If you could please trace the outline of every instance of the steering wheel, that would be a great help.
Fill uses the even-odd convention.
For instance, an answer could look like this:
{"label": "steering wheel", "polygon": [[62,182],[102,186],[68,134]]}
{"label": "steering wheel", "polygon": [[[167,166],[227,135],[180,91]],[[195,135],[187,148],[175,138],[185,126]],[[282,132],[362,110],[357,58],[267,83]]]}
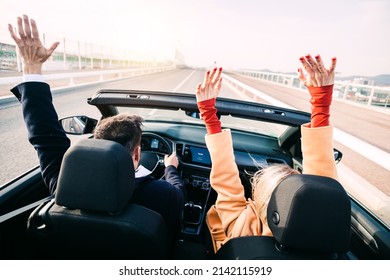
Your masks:
{"label": "steering wheel", "polygon": [[141,152],[140,165],[149,170],[154,177],[162,177],[164,174],[164,155],[172,153],[172,147],[166,139],[159,135],[154,133],[148,132],[142,132],[141,148]]}

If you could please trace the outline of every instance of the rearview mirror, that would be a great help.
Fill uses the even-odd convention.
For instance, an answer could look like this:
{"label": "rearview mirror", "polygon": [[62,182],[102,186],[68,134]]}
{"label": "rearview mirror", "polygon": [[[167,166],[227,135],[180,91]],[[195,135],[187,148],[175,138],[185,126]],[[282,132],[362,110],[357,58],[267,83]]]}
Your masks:
{"label": "rearview mirror", "polygon": [[[202,119],[202,117],[200,113],[199,112],[189,111],[185,111],[185,114],[190,117],[198,119]],[[221,116],[218,112],[217,115],[217,116],[219,120]]]}
{"label": "rearview mirror", "polygon": [[194,118],[201,119],[200,113],[199,112],[185,111],[185,114],[190,117]]}
{"label": "rearview mirror", "polygon": [[98,121],[96,119],[90,118],[86,116],[73,116],[69,117],[63,118],[59,120],[64,130],[67,134],[80,135],[84,134],[93,133],[93,131],[96,126]]}

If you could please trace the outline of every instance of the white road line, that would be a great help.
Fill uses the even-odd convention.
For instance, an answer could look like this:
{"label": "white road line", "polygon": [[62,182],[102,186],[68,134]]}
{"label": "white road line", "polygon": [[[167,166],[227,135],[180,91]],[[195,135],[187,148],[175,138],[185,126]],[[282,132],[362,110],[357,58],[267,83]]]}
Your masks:
{"label": "white road line", "polygon": [[230,77],[225,74],[222,74],[223,79],[235,84],[241,88],[247,91],[252,93],[262,99],[268,102],[272,105],[296,110],[297,109],[287,104],[268,95],[262,92],[243,83],[235,79]]}
{"label": "white road line", "polygon": [[[344,145],[377,164],[390,171],[390,154],[376,147],[353,136],[337,128],[334,128],[334,139]],[[239,81],[224,74],[223,79],[227,80],[235,84],[249,92],[255,95],[268,102],[272,105],[283,107],[291,109],[298,110],[298,109],[284,103],[272,97]]]}
{"label": "white road line", "polygon": [[[178,89],[191,77],[196,70],[193,70],[185,79],[172,90],[172,92],[177,92]],[[157,109],[151,109],[153,110],[149,111],[148,116],[150,116],[154,115],[157,111]]]}
{"label": "white road line", "polygon": [[193,70],[181,83],[174,88],[172,92],[177,92],[178,89],[191,77],[196,70]]}
{"label": "white road line", "polygon": [[151,109],[147,115],[150,116],[154,115],[157,111],[157,109],[152,109],[152,111]]}
{"label": "white road line", "polygon": [[334,139],[339,142],[370,160],[388,170],[390,170],[390,154],[376,147],[357,138],[339,129],[334,128]]}

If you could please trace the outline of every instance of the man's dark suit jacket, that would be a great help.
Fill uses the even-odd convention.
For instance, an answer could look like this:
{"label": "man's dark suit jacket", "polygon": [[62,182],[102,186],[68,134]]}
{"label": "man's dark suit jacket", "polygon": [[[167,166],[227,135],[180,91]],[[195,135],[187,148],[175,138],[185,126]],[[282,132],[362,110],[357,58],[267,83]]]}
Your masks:
{"label": "man's dark suit jacket", "polygon": [[[19,100],[22,104],[23,116],[28,132],[28,139],[37,152],[39,159],[42,176],[45,183],[48,187],[51,194],[55,193],[58,178],[62,160],[65,153],[70,146],[70,142],[58,120],[58,116],[52,103],[52,97],[50,88],[48,84],[41,82],[25,82],[13,88],[11,91]],[[142,205],[155,211],[161,214],[169,227],[177,224],[186,198],[186,190],[182,179],[175,166],[168,166],[165,170],[165,176],[166,180],[157,180],[150,176],[145,177],[136,181],[138,185],[130,202]]]}

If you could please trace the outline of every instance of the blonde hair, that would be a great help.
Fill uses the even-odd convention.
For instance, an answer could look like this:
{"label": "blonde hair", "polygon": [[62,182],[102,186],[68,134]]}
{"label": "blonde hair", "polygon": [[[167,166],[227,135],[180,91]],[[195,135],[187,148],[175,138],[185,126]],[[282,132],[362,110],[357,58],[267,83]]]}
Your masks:
{"label": "blonde hair", "polygon": [[255,204],[256,210],[262,223],[268,226],[267,219],[267,209],[270,198],[272,193],[279,183],[287,177],[292,174],[299,174],[299,172],[293,169],[289,166],[285,164],[275,164],[263,168],[259,170],[255,173],[251,179],[252,191],[252,198]]}

